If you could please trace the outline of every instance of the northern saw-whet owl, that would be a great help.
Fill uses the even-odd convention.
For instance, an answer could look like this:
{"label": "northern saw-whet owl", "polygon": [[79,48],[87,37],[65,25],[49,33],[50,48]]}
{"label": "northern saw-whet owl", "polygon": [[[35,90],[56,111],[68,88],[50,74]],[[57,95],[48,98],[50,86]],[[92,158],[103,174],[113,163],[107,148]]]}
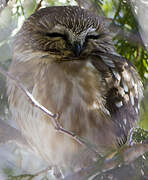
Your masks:
{"label": "northern saw-whet owl", "polygon": [[[134,67],[129,61],[119,56],[116,52],[110,34],[105,25],[103,17],[97,16],[90,12],[75,6],[49,7],[40,10],[29,17],[24,23],[21,29],[17,34],[14,40],[13,47],[13,60],[8,71],[15,76],[34,97],[39,103],[54,113],[60,114],[58,120],[61,126],[70,131],[94,144],[100,154],[105,154],[111,150],[118,148],[127,142],[128,136],[132,128],[137,126],[139,114],[139,104],[143,95],[143,89],[139,76]],[[50,118],[38,109],[32,106],[18,87],[10,80],[8,80],[8,93],[10,108],[13,117],[16,121],[22,133],[32,148],[45,160],[51,165],[66,166],[70,161],[72,156],[81,150],[81,145],[73,139],[55,130]]]}

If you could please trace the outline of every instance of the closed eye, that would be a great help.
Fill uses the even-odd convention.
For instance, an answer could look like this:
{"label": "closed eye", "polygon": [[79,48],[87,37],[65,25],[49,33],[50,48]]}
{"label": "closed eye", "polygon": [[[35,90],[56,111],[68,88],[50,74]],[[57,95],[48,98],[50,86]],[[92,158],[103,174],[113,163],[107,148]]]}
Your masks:
{"label": "closed eye", "polygon": [[98,35],[88,35],[87,34],[86,39],[98,39],[104,35],[105,34],[100,34]]}
{"label": "closed eye", "polygon": [[49,32],[45,33],[45,35],[52,38],[56,37],[60,37],[65,40],[67,40],[67,36],[64,34],[54,32],[56,33],[47,33]]}

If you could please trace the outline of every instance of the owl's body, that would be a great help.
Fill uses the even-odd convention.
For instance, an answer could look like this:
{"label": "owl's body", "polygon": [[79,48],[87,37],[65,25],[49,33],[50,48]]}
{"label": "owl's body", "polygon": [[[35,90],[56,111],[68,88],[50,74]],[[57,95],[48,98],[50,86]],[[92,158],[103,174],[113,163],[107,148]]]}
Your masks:
{"label": "owl's body", "polygon": [[[14,47],[13,61],[10,67],[9,71],[14,75],[22,82],[26,89],[30,91],[36,100],[52,112],[59,114],[59,122],[61,126],[77,135],[86,139],[90,142],[95,145],[99,152],[104,154],[126,143],[128,134],[133,127],[137,126],[139,111],[139,105],[142,95],[142,84],[136,71],[132,65],[126,60],[117,56],[108,31],[104,27],[102,18],[95,16],[88,12],[77,7],[49,7],[41,10],[30,17],[24,24],[22,28],[15,38]],[[11,112],[14,118],[17,122],[21,130],[31,147],[39,154],[50,164],[63,166],[69,163],[73,155],[81,150],[81,145],[71,138],[55,130],[50,118],[29,103],[21,91],[9,79],[8,84],[8,92]],[[108,55],[113,53],[113,56]]]}

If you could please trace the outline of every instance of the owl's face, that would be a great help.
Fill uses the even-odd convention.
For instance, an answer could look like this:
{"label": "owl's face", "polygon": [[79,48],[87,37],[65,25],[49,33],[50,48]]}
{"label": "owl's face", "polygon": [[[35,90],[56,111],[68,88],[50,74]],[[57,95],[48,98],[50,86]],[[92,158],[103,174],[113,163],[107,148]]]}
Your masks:
{"label": "owl's face", "polygon": [[24,24],[22,28],[18,34],[16,39],[17,45],[15,48],[17,48],[17,51],[23,51],[21,52],[28,51],[30,48],[34,51],[42,51],[54,56],[54,59],[59,59],[79,58],[83,57],[90,55],[92,51],[98,50],[103,51],[114,51],[111,38],[103,23],[103,19],[94,15],[87,11],[75,6],[76,7],[68,6],[63,7],[49,7],[41,10],[31,16]]}

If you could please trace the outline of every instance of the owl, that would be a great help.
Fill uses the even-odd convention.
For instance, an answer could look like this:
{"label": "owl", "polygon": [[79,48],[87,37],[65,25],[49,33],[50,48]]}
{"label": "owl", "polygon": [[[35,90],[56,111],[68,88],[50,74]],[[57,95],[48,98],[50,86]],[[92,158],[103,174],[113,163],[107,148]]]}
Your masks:
{"label": "owl", "polygon": [[[110,33],[106,26],[104,18],[96,15],[88,11],[75,6],[60,6],[56,7],[49,7],[41,9],[29,17],[24,23],[21,29],[14,38],[13,49],[13,59],[8,71],[15,76],[33,96],[38,102],[49,110],[54,113],[58,113],[59,117],[58,120],[61,126],[67,130],[74,133],[78,136],[83,138],[95,146],[100,155],[104,155],[112,150],[116,150],[126,143],[128,143],[128,137],[132,129],[137,126],[139,114],[139,105],[143,95],[143,87],[139,76],[134,66],[127,60],[119,55],[115,50]],[[38,154],[50,165],[56,165],[62,167],[67,167],[73,156],[82,150],[82,146],[76,141],[70,137],[57,131],[54,127],[50,118],[45,114],[28,102],[25,96],[17,86],[9,79],[7,83],[8,89],[8,97],[13,119],[17,122],[19,128],[34,152]]]}

